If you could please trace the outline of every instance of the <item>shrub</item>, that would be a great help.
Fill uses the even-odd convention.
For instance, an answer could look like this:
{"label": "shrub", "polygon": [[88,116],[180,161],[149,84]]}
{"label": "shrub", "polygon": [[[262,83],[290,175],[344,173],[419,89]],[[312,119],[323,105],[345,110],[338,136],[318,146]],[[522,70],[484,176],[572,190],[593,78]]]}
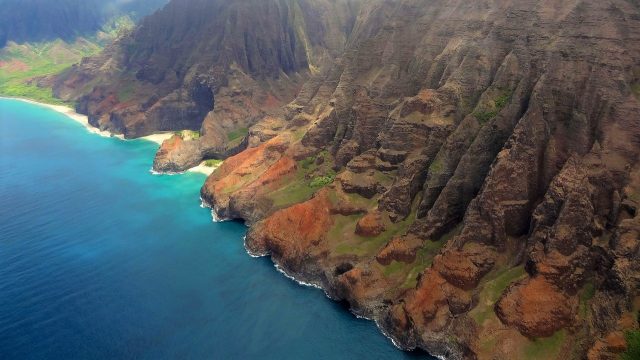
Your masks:
{"label": "shrub", "polygon": [[243,138],[248,134],[248,128],[239,128],[239,129],[229,132],[227,136],[228,136],[228,141],[231,142],[238,139]]}
{"label": "shrub", "polygon": [[214,159],[209,159],[204,162],[204,165],[208,167],[217,167],[224,161],[220,160]]}
{"label": "shrub", "polygon": [[622,354],[621,359],[626,360],[635,360],[640,359],[640,330],[635,330],[633,331],[629,331],[625,334],[625,338],[627,342],[628,347],[625,353]]}
{"label": "shrub", "polygon": [[498,111],[494,110],[490,111],[477,111],[473,113],[473,114],[480,123],[483,124],[497,116]]}
{"label": "shrub", "polygon": [[316,188],[323,187],[330,184],[334,182],[336,176],[335,173],[331,173],[326,175],[316,177],[311,181],[310,185],[312,188]]}
{"label": "shrub", "polygon": [[504,93],[504,94],[500,96],[494,101],[495,105],[495,107],[499,110],[503,109],[507,104],[511,97],[511,94],[509,93]]}
{"label": "shrub", "polygon": [[314,166],[315,161],[315,157],[308,157],[300,161],[300,164],[303,169],[308,169],[312,167],[313,164]]}

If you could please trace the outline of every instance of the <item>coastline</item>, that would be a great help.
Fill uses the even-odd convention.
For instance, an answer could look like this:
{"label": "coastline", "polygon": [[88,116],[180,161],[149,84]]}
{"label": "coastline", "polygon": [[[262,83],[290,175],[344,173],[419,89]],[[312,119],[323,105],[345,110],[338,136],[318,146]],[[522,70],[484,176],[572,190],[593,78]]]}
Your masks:
{"label": "coastline", "polygon": [[208,166],[206,166],[204,161],[198,165],[187,170],[187,172],[195,172],[204,174],[208,176],[212,174],[219,166],[212,167]]}
{"label": "coastline", "polygon": [[[18,97],[0,96],[0,99],[5,99],[16,100],[38,106],[47,108],[62,114],[82,125],[90,132],[105,137],[114,137],[122,140],[126,140],[123,135],[119,135],[106,131],[100,130],[89,124],[88,116],[78,113],[70,107],[63,105],[58,105],[43,103],[30,99]],[[159,133],[139,138],[141,139],[153,142],[161,145],[163,141],[171,137],[172,133]]]}
{"label": "coastline", "polygon": [[[39,102],[31,99],[18,97],[2,96],[0,94],[0,99],[4,99],[15,100],[50,109],[66,116],[76,122],[84,126],[88,132],[101,136],[115,138],[126,141],[123,135],[114,134],[108,131],[99,130],[91,125],[88,120],[88,116],[78,113],[70,107],[63,105],[56,105]],[[168,132],[166,133],[159,133],[137,138],[139,139],[153,142],[160,145],[166,140],[172,137],[174,133]],[[204,162],[197,166],[187,170],[187,172],[192,172],[199,173],[209,176],[216,168],[204,166]]]}

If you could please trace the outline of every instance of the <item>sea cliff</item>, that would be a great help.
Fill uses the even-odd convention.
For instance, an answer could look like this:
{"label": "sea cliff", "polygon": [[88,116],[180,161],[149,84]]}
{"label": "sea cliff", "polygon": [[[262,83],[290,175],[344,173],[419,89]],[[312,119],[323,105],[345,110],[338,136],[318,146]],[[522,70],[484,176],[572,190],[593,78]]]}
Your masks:
{"label": "sea cliff", "polygon": [[[243,219],[250,227],[245,244],[251,254],[268,255],[285,272],[299,280],[321,286],[334,299],[347,302],[355,314],[372,319],[403,349],[420,348],[451,359],[524,358],[614,358],[628,349],[623,334],[638,330],[640,267],[640,93],[640,13],[636,3],[621,0],[546,2],[524,0],[504,1],[270,1],[227,2],[211,1],[172,2],[99,56],[89,58],[57,79],[54,92],[63,99],[78,101],[78,111],[88,114],[91,125],[134,138],[158,131],[193,131],[199,135],[174,137],[163,144],[155,168],[176,171],[206,159],[226,159],[202,187],[202,197],[220,219]],[[183,19],[199,19],[200,28],[193,30]],[[209,56],[195,56],[203,48]],[[163,29],[173,29],[168,40]]]}

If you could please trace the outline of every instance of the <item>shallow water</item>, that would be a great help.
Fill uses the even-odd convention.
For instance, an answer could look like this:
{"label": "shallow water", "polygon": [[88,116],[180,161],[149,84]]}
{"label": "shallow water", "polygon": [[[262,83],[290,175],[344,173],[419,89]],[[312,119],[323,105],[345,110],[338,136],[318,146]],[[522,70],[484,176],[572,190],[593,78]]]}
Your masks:
{"label": "shallow water", "polygon": [[321,290],[300,286],[278,273],[267,258],[253,259],[245,253],[242,243],[245,227],[238,223],[212,223],[209,211],[199,206],[199,189],[205,177],[194,173],[172,176],[156,176],[149,172],[156,144],[144,141],[123,141],[90,134],[82,126],[51,110],[13,100],[0,100],[0,359],[266,359],[342,359],[351,358],[386,359],[426,357],[399,351],[368,321],[355,318],[340,305],[327,299]]}

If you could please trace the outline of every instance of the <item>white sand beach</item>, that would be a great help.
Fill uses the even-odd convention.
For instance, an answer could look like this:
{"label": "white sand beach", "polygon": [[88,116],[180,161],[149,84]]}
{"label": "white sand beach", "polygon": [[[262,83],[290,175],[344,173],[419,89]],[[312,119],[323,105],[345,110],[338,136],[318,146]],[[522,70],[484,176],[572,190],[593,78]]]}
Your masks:
{"label": "white sand beach", "polygon": [[[78,113],[73,109],[67,106],[42,103],[30,99],[15,97],[4,97],[0,96],[0,98],[16,100],[47,108],[63,114],[75,121],[83,125],[89,132],[105,137],[114,137],[122,140],[126,140],[123,135],[113,134],[107,131],[103,131],[96,128],[89,124],[87,116]],[[160,145],[166,140],[173,136],[172,131],[167,133],[158,133],[139,138],[156,143]],[[191,172],[201,173],[209,176],[217,167],[205,166],[205,161],[200,164],[186,171]]]}
{"label": "white sand beach", "polygon": [[[96,128],[89,124],[87,116],[78,113],[73,109],[67,106],[61,105],[56,105],[38,102],[30,99],[15,97],[0,97],[0,98],[16,100],[47,108],[63,114],[75,121],[83,125],[89,132],[106,137],[114,137],[125,141],[123,135],[113,134],[107,131],[103,131]],[[160,144],[165,140],[171,137],[174,133],[159,133],[139,138],[141,139],[151,141]]]}
{"label": "white sand beach", "polygon": [[202,162],[201,164],[186,171],[193,172],[202,173],[208,176],[209,175],[213,173],[219,166],[212,167],[208,166],[205,165],[205,162]]}

